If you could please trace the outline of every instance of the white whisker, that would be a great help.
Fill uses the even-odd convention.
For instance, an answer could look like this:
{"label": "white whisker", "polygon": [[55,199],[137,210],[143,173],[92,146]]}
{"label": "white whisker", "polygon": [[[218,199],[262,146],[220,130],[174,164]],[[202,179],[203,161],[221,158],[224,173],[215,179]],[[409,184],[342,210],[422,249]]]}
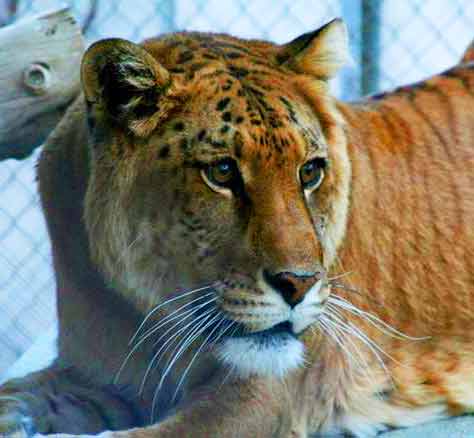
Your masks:
{"label": "white whisker", "polygon": [[218,393],[222,388],[223,387],[230,376],[235,370],[237,365],[233,364],[230,366],[228,371],[224,377],[221,383],[216,389],[216,393]]}
{"label": "white whisker", "polygon": [[[207,344],[209,340],[222,323],[226,321],[226,319],[222,314],[221,316],[222,318],[216,325],[199,347],[192,358],[181,377],[178,383],[171,402],[175,401],[180,388],[184,381],[193,364],[197,358],[199,354]],[[219,335],[214,342],[216,342],[225,332],[228,328],[232,326],[232,324],[219,334]]]}
{"label": "white whisker", "polygon": [[363,318],[372,325],[377,328],[382,332],[392,337],[403,340],[408,340],[417,341],[426,340],[431,337],[413,337],[405,334],[396,329],[379,318],[371,313],[360,310],[351,303],[345,299],[333,294],[328,298],[328,302],[333,304]]}
{"label": "white whisker", "polygon": [[[189,346],[191,346],[194,342],[202,333],[206,329],[207,325],[211,318],[215,318],[212,312],[208,312],[208,317],[203,319],[198,323],[196,327],[192,328],[188,334],[176,345],[174,349],[171,353],[169,358],[164,368],[164,373],[162,374],[167,374],[167,370],[170,370],[174,364]],[[217,309],[212,309],[215,311]],[[217,311],[216,315],[219,313]]]}
{"label": "white whisker", "polygon": [[136,244],[137,243],[145,237],[143,233],[141,231],[134,240],[120,253],[119,258],[120,261],[126,260],[128,258],[129,252]]}
{"label": "white whisker", "polygon": [[147,315],[139,326],[135,333],[129,341],[129,345],[132,344],[138,335],[142,328],[151,317],[155,313],[164,306],[170,304],[170,303],[183,298],[192,294],[208,289],[212,287],[214,283],[189,291],[181,294],[175,297],[169,299],[160,304],[152,309]]}
{"label": "white whisker", "polygon": [[[212,342],[213,345],[217,343],[218,341],[232,326],[237,325],[237,322],[235,321],[228,321],[231,323],[226,327],[222,328],[221,331]],[[233,332],[234,334],[236,328],[235,328]]]}
{"label": "white whisker", "polygon": [[[217,387],[216,392],[219,392],[224,385],[227,380],[235,369],[236,369],[236,364],[231,364],[233,365],[229,366],[229,370],[226,374],[218,388]],[[232,321],[230,325],[226,328],[224,330],[224,334],[231,326],[235,325],[234,329],[232,331],[229,336],[232,337],[234,333],[235,333],[239,326],[238,325],[235,321]],[[216,343],[219,338],[219,337],[214,341],[214,345]]]}
{"label": "white whisker", "polygon": [[333,277],[327,279],[327,281],[331,282],[332,281],[347,277],[348,276],[354,273],[354,271],[347,271],[347,272],[340,274],[337,275]]}
{"label": "white whisker", "polygon": [[332,314],[327,314],[327,316],[331,318],[338,323],[339,329],[350,335],[354,336],[363,342],[367,346],[374,356],[379,363],[382,368],[388,376],[392,376],[391,375],[383,359],[380,354],[382,354],[389,358],[395,362],[398,363],[394,358],[387,353],[377,344],[361,331],[359,328],[347,321],[344,321],[336,315]]}
{"label": "white whisker", "polygon": [[335,323],[329,319],[325,317],[326,316],[322,314],[318,322],[320,324],[321,328],[325,330],[329,336],[341,349],[345,354],[349,361],[351,365],[354,363],[360,367],[360,363],[358,361],[354,356],[349,350],[341,339]]}
{"label": "white whisker", "polygon": [[160,320],[146,332],[138,338],[137,342],[142,342],[142,339],[148,337],[154,333],[162,327],[172,321],[183,316],[194,313],[196,307],[189,309],[178,314],[177,313],[182,310],[195,304],[199,301],[210,296],[214,295],[214,292],[210,292],[203,295],[183,305]]}
{"label": "white whisker", "polygon": [[[328,328],[330,328],[334,333],[335,337],[338,344],[343,350],[347,358],[353,362],[352,367],[355,365],[357,371],[363,373],[367,379],[374,383],[373,375],[369,372],[370,368],[367,361],[357,345],[352,341],[351,337],[344,334],[339,327],[338,323],[323,316],[324,320]],[[352,347],[355,352],[356,356],[355,357],[345,344],[346,341]]]}
{"label": "white whisker", "polygon": [[[165,379],[170,371],[174,363],[176,358],[174,358],[168,365],[162,375],[157,387],[153,398],[152,403],[151,421],[153,422],[155,417],[154,413],[156,402],[157,396],[161,390],[164,383]],[[217,318],[221,317],[221,313],[217,313],[217,314],[206,321],[205,325],[201,327],[198,331],[199,332],[193,336],[198,337],[203,333],[210,325],[214,323]],[[188,345],[192,345],[189,342]]]}
{"label": "white whisker", "polygon": [[[117,385],[120,376],[128,362],[133,355],[138,349],[146,340],[149,337],[153,334],[163,326],[171,322],[171,320],[166,321],[166,322],[155,327],[145,336],[139,339],[139,340],[133,347],[127,355],[121,365],[118,371],[115,376],[114,381]],[[179,317],[181,318],[177,323],[173,325],[165,331],[162,335],[155,343],[159,342],[167,334],[174,328],[180,324],[202,308],[206,306],[215,301],[218,298],[214,298],[204,303],[201,304],[195,308],[186,311],[179,315],[178,315],[171,319],[174,320]]]}
{"label": "white whisker", "polygon": [[[155,363],[158,364],[160,355],[165,354],[167,350],[171,347],[173,342],[178,338],[180,334],[188,328],[188,327],[201,321],[211,314],[216,309],[212,308],[197,317],[189,322],[183,327],[178,330],[170,337],[164,342],[158,350],[153,356],[146,370],[140,386],[139,393],[140,395],[144,390],[145,385],[148,377]],[[182,322],[179,322],[166,331],[160,338],[157,343],[166,336],[168,332],[178,326]]]}

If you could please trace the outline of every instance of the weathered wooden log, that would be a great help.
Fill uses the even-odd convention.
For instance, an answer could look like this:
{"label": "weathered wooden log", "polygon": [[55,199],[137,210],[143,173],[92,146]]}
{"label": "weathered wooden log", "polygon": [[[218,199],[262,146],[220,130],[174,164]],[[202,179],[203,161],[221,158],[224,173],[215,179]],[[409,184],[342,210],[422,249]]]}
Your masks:
{"label": "weathered wooden log", "polygon": [[28,156],[35,148],[41,144],[62,117],[65,109],[78,93],[80,88],[79,67],[84,45],[80,28],[70,13],[64,9],[43,15],[26,19],[0,29],[0,160],[11,158],[21,159]]}

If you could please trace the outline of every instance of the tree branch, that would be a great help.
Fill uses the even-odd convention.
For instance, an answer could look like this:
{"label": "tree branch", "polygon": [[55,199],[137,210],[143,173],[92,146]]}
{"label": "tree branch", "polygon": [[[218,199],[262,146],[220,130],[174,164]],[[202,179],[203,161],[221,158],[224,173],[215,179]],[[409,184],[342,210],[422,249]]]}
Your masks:
{"label": "tree branch", "polygon": [[0,160],[11,158],[21,159],[27,157],[34,149],[42,143],[61,118],[67,106],[79,92],[80,86],[79,71],[80,61],[84,48],[83,40],[79,26],[67,10],[61,10],[55,12],[23,20],[0,29]]}

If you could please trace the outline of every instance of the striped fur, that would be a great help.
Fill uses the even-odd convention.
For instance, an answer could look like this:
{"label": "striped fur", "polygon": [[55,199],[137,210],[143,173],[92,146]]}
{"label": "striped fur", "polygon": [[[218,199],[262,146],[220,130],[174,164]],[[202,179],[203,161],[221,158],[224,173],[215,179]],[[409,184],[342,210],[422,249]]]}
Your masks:
{"label": "striped fur", "polygon": [[[385,346],[387,352],[406,367],[387,360],[399,388],[390,395],[396,403],[414,407],[438,403],[444,404],[448,413],[470,412],[474,409],[474,386],[466,378],[472,370],[474,359],[473,337],[470,330],[474,305],[474,233],[470,224],[474,218],[474,65],[467,62],[420,83],[398,89],[384,96],[374,96],[355,106],[339,105],[347,122],[353,175],[352,205],[364,204],[364,211],[352,215],[341,260],[345,267],[354,266],[358,260],[367,260],[354,271],[351,283],[362,290],[370,291],[371,302],[355,296],[347,297],[357,306],[380,316],[384,321],[413,336],[430,336],[430,340],[409,345],[396,341]],[[472,48],[463,59],[470,59]]]}

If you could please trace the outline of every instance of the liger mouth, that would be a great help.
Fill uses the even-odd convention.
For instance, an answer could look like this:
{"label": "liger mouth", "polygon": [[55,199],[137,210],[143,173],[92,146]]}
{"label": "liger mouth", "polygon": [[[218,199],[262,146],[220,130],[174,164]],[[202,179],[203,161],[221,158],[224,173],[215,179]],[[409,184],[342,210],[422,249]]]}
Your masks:
{"label": "liger mouth", "polygon": [[238,328],[231,334],[227,337],[236,338],[244,338],[251,339],[255,342],[263,344],[273,343],[279,342],[285,339],[296,338],[293,328],[292,323],[288,321],[286,321],[275,325],[267,329],[260,331],[254,332],[250,332],[243,324],[239,324]]}
{"label": "liger mouth", "polygon": [[299,368],[304,362],[305,346],[295,335],[291,321],[287,321],[275,325],[268,329],[256,332],[251,332],[241,324],[234,333],[224,339],[216,348],[217,357],[239,375],[244,378],[254,375],[284,377],[289,371]]}

